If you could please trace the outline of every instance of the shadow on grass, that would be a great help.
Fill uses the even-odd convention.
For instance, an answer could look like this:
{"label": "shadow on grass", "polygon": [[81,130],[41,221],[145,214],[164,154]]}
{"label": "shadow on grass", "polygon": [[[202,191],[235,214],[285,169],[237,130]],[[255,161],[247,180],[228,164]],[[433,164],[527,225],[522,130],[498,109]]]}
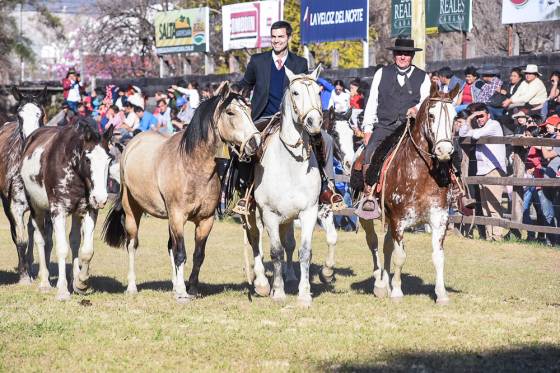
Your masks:
{"label": "shadow on grass", "polygon": [[126,288],[124,284],[112,277],[102,276],[91,276],[89,280],[89,284],[92,289],[96,291],[103,292],[111,294],[121,294],[125,292]]}
{"label": "shadow on grass", "polygon": [[[210,296],[220,294],[224,292],[231,291],[241,292],[247,289],[246,283],[242,281],[238,283],[225,283],[217,284],[199,283],[198,287],[198,291],[202,297]],[[161,291],[166,292],[170,292],[174,289],[170,280],[166,280],[164,281],[151,281],[137,284],[138,289],[139,291],[146,290]],[[186,285],[188,290],[189,285],[187,281]]]}
{"label": "shadow on grass", "polygon": [[[436,297],[435,296],[434,284],[427,284],[419,277],[404,273],[401,276],[402,283],[401,287],[404,295],[428,295],[435,301]],[[373,295],[374,281],[373,275],[365,280],[351,284],[351,289],[360,292]],[[448,286],[446,286],[446,290],[450,293],[461,293],[461,291]]]}
{"label": "shadow on grass", "polygon": [[480,352],[454,352],[442,351],[426,352],[392,351],[379,356],[378,361],[359,363],[348,363],[326,362],[319,364],[317,369],[321,371],[340,372],[451,372],[473,372],[477,371],[490,372],[558,372],[560,368],[560,346],[549,344],[539,345],[520,345]]}
{"label": "shadow on grass", "polygon": [[0,285],[9,285],[17,283],[19,280],[19,274],[15,271],[2,271],[4,270],[0,271]]}

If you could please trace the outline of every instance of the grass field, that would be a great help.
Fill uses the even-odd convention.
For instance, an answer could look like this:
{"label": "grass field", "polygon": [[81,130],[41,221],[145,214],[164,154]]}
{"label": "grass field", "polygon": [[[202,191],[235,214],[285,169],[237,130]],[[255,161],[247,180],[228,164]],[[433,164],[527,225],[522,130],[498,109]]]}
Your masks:
{"label": "grass field", "polygon": [[[316,273],[327,252],[323,232],[316,231],[313,244],[313,306],[306,310],[297,307],[294,288],[283,306],[256,296],[250,304],[244,285],[241,227],[233,222],[217,222],[210,238],[201,275],[201,298],[187,305],[177,304],[171,294],[170,271],[166,250],[167,230],[165,222],[151,218],[142,221],[137,267],[139,295],[125,296],[127,252],[106,247],[97,237],[92,267],[92,293],[84,297],[75,295],[66,304],[55,301],[55,292],[39,293],[36,282],[31,286],[17,286],[15,249],[10,241],[7,223],[2,214],[0,224],[0,371],[165,371],[340,371],[560,371],[560,251],[533,245],[472,241],[449,235],[446,244],[446,284],[452,300],[449,306],[436,306],[432,297],[434,272],[431,260],[430,237],[424,234],[406,235],[408,258],[404,268],[403,289],[406,298],[400,303],[374,298],[370,251],[366,247],[363,233],[339,233],[336,280],[333,286],[322,285]],[[192,225],[187,225],[187,252],[192,253]],[[56,265],[51,265],[52,285],[56,279]]]}

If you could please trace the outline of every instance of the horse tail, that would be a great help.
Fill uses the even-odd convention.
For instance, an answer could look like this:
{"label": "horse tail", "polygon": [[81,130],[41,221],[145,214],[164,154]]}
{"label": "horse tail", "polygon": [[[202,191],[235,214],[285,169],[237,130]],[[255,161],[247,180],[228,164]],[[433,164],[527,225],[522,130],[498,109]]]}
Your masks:
{"label": "horse tail", "polygon": [[118,248],[123,247],[126,241],[126,233],[124,223],[125,212],[122,206],[122,186],[121,188],[121,192],[113,204],[104,222],[102,232],[102,238],[109,246]]}

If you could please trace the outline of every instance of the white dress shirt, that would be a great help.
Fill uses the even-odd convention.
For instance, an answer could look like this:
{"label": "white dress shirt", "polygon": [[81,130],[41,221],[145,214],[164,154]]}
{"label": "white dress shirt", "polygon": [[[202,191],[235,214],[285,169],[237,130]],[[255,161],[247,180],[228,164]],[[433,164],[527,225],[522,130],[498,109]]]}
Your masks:
{"label": "white dress shirt", "polygon": [[[377,110],[378,103],[379,87],[382,76],[383,68],[376,70],[372,83],[369,97],[366,105],[362,127],[363,132],[367,133],[371,133],[375,124],[378,123]],[[427,74],[420,88],[420,102],[415,106],[418,110],[423,101],[429,96],[431,84],[429,76]],[[405,83],[404,75],[397,75],[397,80],[400,86],[403,87]],[[412,74],[416,66],[412,66],[407,76],[409,79]]]}
{"label": "white dress shirt", "polygon": [[329,109],[334,106],[335,112],[340,113],[346,113],[350,108],[350,95],[348,91],[343,91],[338,95],[334,89],[331,94],[328,106]]}
{"label": "white dress shirt", "polygon": [[[506,173],[506,149],[504,144],[476,144],[475,153],[476,151],[477,169],[477,175],[482,176],[486,175],[495,169],[499,169]],[[472,129],[466,122],[459,130],[459,136],[464,137],[471,137],[474,139],[478,139],[487,136],[503,136],[503,131],[499,122],[489,119],[483,127],[475,129]]]}

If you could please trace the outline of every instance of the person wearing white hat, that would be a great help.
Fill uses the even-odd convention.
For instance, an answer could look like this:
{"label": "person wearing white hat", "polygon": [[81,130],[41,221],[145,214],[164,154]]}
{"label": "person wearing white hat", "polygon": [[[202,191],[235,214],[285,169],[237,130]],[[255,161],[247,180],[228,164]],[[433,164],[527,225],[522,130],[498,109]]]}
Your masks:
{"label": "person wearing white hat", "polygon": [[534,64],[528,64],[526,68],[523,72],[525,75],[525,81],[522,82],[516,92],[512,96],[511,98],[504,100],[502,106],[507,109],[523,106],[529,108],[532,112],[539,113],[543,107],[543,105],[547,99],[547,91],[545,85],[539,77],[542,76],[538,70],[538,66]]}

